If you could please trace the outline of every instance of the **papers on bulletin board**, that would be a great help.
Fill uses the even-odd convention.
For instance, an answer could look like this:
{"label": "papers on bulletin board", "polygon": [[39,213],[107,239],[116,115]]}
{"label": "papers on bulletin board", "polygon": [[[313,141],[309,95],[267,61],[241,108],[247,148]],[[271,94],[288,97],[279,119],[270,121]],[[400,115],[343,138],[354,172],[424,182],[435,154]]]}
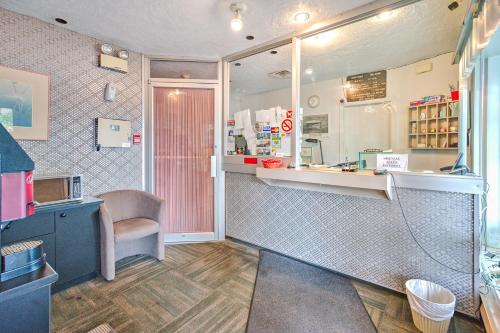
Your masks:
{"label": "papers on bulletin board", "polygon": [[251,110],[247,109],[235,113],[234,115],[235,125],[234,124],[235,129],[244,129],[247,127],[251,127],[251,120],[250,111]]}
{"label": "papers on bulletin board", "polygon": [[263,110],[259,110],[255,111],[256,118],[256,122],[257,122],[265,124],[275,124],[276,122],[276,113],[275,108],[270,108],[272,109]]}

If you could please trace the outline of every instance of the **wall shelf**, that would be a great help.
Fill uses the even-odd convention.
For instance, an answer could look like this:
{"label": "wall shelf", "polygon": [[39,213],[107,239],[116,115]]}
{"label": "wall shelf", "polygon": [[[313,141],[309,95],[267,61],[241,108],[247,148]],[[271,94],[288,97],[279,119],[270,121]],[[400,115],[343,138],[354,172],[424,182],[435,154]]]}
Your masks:
{"label": "wall shelf", "polygon": [[[428,104],[413,107],[409,107],[408,112],[409,119],[408,136],[409,140],[408,147],[417,150],[436,150],[457,149],[458,145],[458,131],[459,126],[458,105],[458,101],[449,102],[427,103]],[[449,131],[450,127],[455,127],[457,131]]]}

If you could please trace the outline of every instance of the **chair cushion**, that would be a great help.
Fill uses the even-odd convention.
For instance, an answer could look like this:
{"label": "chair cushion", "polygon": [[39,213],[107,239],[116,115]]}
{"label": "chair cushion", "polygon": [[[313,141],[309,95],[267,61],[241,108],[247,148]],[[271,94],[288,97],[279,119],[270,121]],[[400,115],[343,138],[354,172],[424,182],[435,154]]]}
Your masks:
{"label": "chair cushion", "polygon": [[159,232],[159,224],[155,221],[145,218],[133,218],[115,222],[113,225],[114,231],[114,237],[116,242],[133,240],[145,237]]}

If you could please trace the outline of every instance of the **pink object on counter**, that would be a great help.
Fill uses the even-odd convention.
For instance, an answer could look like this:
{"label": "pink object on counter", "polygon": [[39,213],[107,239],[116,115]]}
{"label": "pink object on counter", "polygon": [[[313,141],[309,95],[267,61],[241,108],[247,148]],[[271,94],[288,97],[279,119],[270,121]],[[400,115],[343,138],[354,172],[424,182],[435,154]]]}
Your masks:
{"label": "pink object on counter", "polygon": [[0,211],[0,221],[4,222],[14,220],[25,218],[28,214],[31,215],[35,212],[32,208],[33,191],[32,176],[32,172],[23,172],[5,173],[1,174],[1,194],[0,198],[1,202]]}

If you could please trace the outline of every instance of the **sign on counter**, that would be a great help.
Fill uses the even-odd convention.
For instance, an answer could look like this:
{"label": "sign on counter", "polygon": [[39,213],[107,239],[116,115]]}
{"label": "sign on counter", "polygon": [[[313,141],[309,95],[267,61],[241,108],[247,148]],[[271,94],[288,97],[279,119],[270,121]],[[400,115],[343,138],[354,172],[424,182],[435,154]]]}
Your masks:
{"label": "sign on counter", "polygon": [[381,170],[394,171],[408,171],[408,154],[377,154],[377,169]]}

